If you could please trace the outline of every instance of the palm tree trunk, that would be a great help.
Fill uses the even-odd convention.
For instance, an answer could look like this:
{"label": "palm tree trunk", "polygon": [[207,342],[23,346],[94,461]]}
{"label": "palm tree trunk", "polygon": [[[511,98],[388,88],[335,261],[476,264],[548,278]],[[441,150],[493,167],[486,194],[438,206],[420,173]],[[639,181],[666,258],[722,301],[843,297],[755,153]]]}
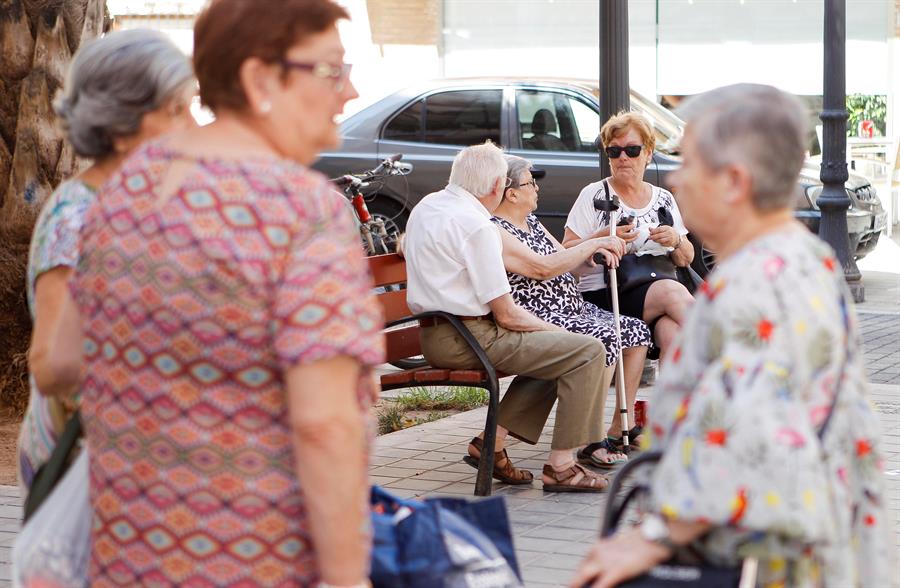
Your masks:
{"label": "palm tree trunk", "polygon": [[59,183],[76,172],[80,164],[56,123],[51,102],[62,84],[68,63],[82,41],[99,35],[105,22],[105,0],[0,0],[0,405],[23,411],[28,397],[26,354],[32,326],[27,306],[25,274],[31,232],[41,205]]}

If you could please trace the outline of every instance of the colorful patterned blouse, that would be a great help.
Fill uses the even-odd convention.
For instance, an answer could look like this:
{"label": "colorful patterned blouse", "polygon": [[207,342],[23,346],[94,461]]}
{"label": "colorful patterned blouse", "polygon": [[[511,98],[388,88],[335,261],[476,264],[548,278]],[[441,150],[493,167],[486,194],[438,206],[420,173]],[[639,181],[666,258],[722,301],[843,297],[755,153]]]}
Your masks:
{"label": "colorful patterned blouse", "polygon": [[[95,191],[79,180],[71,180],[61,184],[44,205],[35,226],[31,243],[27,273],[27,299],[33,321],[35,317],[34,297],[36,281],[40,275],[56,267],[65,266],[74,268],[77,264],[79,251],[79,234],[86,211],[94,199]],[[30,487],[36,469],[48,459],[64,426],[66,414],[58,400],[44,397],[38,390],[32,377],[30,379],[30,393],[29,404],[21,427],[18,443],[19,482],[25,489]]]}
{"label": "colorful patterned blouse", "polygon": [[[83,388],[83,416],[90,452],[91,500],[95,510],[91,586],[309,586],[318,578],[300,478],[296,479],[283,376],[287,367],[347,355],[370,367],[383,362],[382,316],[371,295],[371,278],[347,208],[321,175],[286,160],[258,156],[241,161],[185,158],[160,141],[136,151],[98,195],[84,226],[82,259],[72,287],[85,324],[87,375]],[[360,419],[366,415],[371,378],[365,373],[359,383]]]}
{"label": "colorful patterned blouse", "polygon": [[[700,293],[658,382],[651,406],[649,446],[666,452],[652,479],[652,508],[674,519],[711,522],[716,528],[702,543],[702,550],[714,561],[733,562],[739,556],[754,555],[760,557],[761,586],[824,586],[842,588],[885,586],[891,576],[889,551],[895,542],[888,532],[878,418],[868,400],[866,380],[854,314],[842,272],[829,247],[801,227],[793,226],[760,237],[718,266]],[[836,408],[821,443],[816,433],[826,420],[836,388],[839,392]]]}

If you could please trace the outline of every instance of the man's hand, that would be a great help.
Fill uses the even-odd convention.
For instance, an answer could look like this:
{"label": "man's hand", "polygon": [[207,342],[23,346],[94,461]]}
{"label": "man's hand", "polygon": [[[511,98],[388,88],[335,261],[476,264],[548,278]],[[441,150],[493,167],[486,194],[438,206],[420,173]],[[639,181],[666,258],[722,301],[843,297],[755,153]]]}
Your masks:
{"label": "man's hand", "polygon": [[565,329],[549,323],[537,317],[518,305],[509,293],[492,300],[488,303],[496,323],[500,326],[511,331],[527,332],[536,331],[565,331]]}

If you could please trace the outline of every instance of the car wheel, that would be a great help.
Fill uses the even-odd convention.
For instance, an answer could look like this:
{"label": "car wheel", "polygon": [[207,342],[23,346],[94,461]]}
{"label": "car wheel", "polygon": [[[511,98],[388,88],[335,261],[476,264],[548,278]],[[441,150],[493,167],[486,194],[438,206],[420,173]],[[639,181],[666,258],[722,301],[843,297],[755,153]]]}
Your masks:
{"label": "car wheel", "polygon": [[704,247],[702,243],[692,235],[689,235],[689,240],[694,247],[695,255],[691,265],[692,269],[701,277],[705,279],[708,274],[714,269],[716,261],[714,253]]}
{"label": "car wheel", "polygon": [[393,236],[403,232],[405,230],[408,214],[404,207],[399,203],[388,197],[381,195],[375,195],[374,199],[366,204],[372,217],[383,220],[387,234]]}

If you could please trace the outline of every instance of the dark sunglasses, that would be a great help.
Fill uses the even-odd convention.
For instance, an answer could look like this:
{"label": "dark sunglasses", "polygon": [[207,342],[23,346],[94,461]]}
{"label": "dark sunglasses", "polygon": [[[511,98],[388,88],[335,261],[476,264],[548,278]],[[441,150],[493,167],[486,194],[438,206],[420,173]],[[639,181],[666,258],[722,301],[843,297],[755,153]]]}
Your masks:
{"label": "dark sunglasses", "polygon": [[610,159],[615,159],[619,158],[623,151],[630,158],[635,158],[639,156],[643,147],[642,145],[630,145],[628,146],[609,146],[605,148],[605,152]]}

